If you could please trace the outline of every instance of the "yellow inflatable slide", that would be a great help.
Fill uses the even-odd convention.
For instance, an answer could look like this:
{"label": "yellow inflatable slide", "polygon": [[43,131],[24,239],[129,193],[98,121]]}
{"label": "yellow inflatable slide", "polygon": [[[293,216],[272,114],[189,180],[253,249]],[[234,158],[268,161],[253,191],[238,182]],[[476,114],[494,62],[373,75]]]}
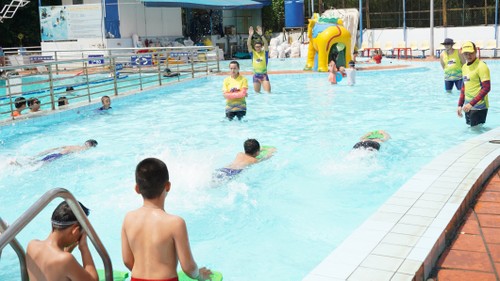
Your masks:
{"label": "yellow inflatable slide", "polygon": [[335,61],[337,67],[343,66],[345,67],[351,59],[351,34],[343,25],[342,19],[330,17],[328,18],[320,17],[316,12],[310,20],[309,18],[308,31],[309,43],[307,60],[304,70],[316,70],[320,72],[328,72],[328,65],[331,60]]}

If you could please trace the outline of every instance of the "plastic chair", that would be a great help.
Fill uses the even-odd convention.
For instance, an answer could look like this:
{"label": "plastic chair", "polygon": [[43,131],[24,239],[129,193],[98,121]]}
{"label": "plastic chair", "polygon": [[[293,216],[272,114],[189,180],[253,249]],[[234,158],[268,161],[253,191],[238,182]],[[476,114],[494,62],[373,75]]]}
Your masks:
{"label": "plastic chair", "polygon": [[[420,51],[420,49],[419,49],[417,41],[410,41],[409,47],[412,51],[413,52]],[[423,55],[421,56],[414,56],[417,57],[426,58]]]}
{"label": "plastic chair", "polygon": [[422,56],[425,57],[426,57],[425,52],[429,50],[430,50],[430,44],[428,40],[425,40],[421,41],[421,42],[419,50],[422,51]]}
{"label": "plastic chair", "polygon": [[393,55],[394,50],[393,43],[392,41],[391,41],[386,41],[383,48],[381,50],[386,53],[391,52],[391,58]]}
{"label": "plastic chair", "polygon": [[358,51],[359,52],[360,52],[363,57],[365,52],[368,48],[369,50],[368,41],[363,41],[361,47]]}
{"label": "plastic chair", "polygon": [[497,48],[496,44],[496,40],[492,39],[493,40],[488,40],[486,43],[485,49],[491,50],[495,50],[500,48]]}

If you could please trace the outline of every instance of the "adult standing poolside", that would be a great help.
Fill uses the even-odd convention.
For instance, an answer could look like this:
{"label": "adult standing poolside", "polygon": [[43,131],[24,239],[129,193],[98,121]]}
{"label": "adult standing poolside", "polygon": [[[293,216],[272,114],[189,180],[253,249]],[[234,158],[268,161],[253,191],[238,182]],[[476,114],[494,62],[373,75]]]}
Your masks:
{"label": "adult standing poolside", "polygon": [[474,126],[485,123],[489,106],[488,98],[488,94],[490,90],[490,72],[488,66],[482,61],[477,58],[476,53],[476,45],[472,42],[468,41],[462,45],[462,53],[464,56],[467,63],[463,65],[462,69],[463,79],[463,84],[460,95],[457,112],[458,116],[462,118],[462,111],[465,112],[466,124],[471,126]]}
{"label": "adult standing poolside", "polygon": [[461,90],[463,82],[462,75],[462,66],[464,65],[465,61],[464,57],[460,54],[458,50],[453,48],[453,45],[456,43],[450,38],[446,38],[442,44],[446,49],[440,54],[440,61],[442,68],[444,71],[445,88],[446,92],[451,93],[454,84],[456,86],[457,90]]}
{"label": "adult standing poolside", "polygon": [[267,74],[267,67],[269,55],[268,44],[267,40],[263,35],[261,26],[257,26],[256,31],[260,38],[260,39],[255,41],[252,47],[252,39],[254,34],[254,30],[252,26],[250,26],[249,31],[249,36],[247,40],[247,47],[249,52],[252,59],[252,65],[254,74],[253,79],[254,89],[256,93],[260,93],[261,88],[261,84],[266,92],[270,93],[271,89],[269,78]]}
{"label": "adult standing poolside", "polygon": [[235,116],[240,120],[246,115],[246,99],[248,88],[248,82],[246,78],[239,74],[239,63],[236,61],[231,61],[229,65],[231,75],[223,80],[223,94],[226,99],[226,105],[225,109],[226,113],[226,117],[230,120],[233,120]]}

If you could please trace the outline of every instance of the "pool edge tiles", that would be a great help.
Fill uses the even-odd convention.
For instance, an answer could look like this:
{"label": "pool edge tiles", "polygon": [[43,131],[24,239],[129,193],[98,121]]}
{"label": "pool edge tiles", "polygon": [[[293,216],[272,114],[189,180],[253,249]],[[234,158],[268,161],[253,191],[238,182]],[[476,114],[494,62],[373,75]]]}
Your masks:
{"label": "pool edge tiles", "polygon": [[488,141],[500,138],[500,126],[464,142],[448,150],[434,159],[411,178],[397,191],[371,216],[306,276],[302,281],[345,280],[353,281],[358,280],[426,280],[451,236],[465,213],[490,176],[500,165],[500,144],[493,144]]}

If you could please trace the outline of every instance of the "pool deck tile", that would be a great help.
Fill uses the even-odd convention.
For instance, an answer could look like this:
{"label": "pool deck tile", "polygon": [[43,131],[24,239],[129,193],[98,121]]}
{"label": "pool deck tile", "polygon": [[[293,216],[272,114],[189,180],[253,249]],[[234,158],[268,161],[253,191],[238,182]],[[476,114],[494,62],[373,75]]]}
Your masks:
{"label": "pool deck tile", "polygon": [[341,280],[407,281],[432,280],[438,281],[483,280],[500,280],[500,145],[488,142],[493,139],[500,139],[500,128],[496,128],[463,143],[438,156],[411,178],[368,219],[302,280],[306,281]]}
{"label": "pool deck tile", "polygon": [[463,218],[460,226],[451,244],[440,257],[435,269],[433,276],[435,281],[450,280],[500,280],[500,173],[500,169],[497,169],[478,196],[477,196],[475,205],[467,213]]}

